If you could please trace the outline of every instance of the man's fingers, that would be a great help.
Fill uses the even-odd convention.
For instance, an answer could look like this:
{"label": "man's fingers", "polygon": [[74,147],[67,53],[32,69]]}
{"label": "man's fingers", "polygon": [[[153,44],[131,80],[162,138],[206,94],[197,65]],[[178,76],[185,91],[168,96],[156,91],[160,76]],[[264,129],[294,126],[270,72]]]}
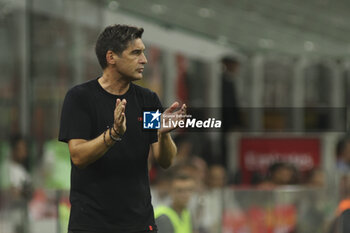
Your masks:
{"label": "man's fingers", "polygon": [[116,118],[117,118],[116,120],[120,121],[120,120],[125,112],[125,110],[126,106],[122,104],[124,103],[122,101],[121,103],[116,109]]}
{"label": "man's fingers", "polygon": [[179,104],[178,102],[174,102],[168,109],[172,112],[177,108],[178,108]]}
{"label": "man's fingers", "polygon": [[124,108],[126,107],[122,107],[120,112],[118,116],[118,120],[120,123],[125,115],[125,114],[124,110],[125,112]]}
{"label": "man's fingers", "polygon": [[182,114],[186,114],[187,108],[188,107],[184,104],[182,106],[178,111],[174,112],[175,113],[184,115]]}
{"label": "man's fingers", "polygon": [[116,112],[118,116],[120,113],[125,111],[125,107],[127,102],[125,99],[121,100],[118,98],[116,102]]}
{"label": "man's fingers", "polygon": [[187,107],[184,103],[181,108],[181,112],[186,113]]}
{"label": "man's fingers", "polygon": [[178,102],[174,102],[169,108],[164,111],[164,113],[172,113],[178,108],[179,104]]}
{"label": "man's fingers", "polygon": [[127,103],[126,99],[122,99],[122,100],[118,98],[116,101],[116,106],[114,112],[114,126],[112,127],[116,127],[116,130],[123,133],[125,132],[126,122],[125,113],[126,103]]}
{"label": "man's fingers", "polygon": [[118,109],[119,111],[118,107],[120,103],[120,99],[118,98],[117,97],[115,109],[114,111],[115,115],[118,115]]}
{"label": "man's fingers", "polygon": [[125,120],[125,113],[122,113],[119,115],[118,116],[115,120],[117,125],[120,126],[122,125]]}
{"label": "man's fingers", "polygon": [[116,102],[116,106],[117,108],[120,104],[125,106],[127,102],[126,99],[121,100],[118,98],[117,98]]}

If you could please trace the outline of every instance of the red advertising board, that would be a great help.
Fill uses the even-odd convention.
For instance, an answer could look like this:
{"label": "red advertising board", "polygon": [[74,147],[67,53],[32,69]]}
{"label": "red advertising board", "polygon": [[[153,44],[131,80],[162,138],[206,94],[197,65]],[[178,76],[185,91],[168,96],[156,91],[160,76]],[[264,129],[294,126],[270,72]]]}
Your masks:
{"label": "red advertising board", "polygon": [[295,165],[300,172],[306,172],[320,165],[320,140],[317,138],[242,138],[240,142],[240,166],[242,170],[243,180],[243,184],[249,184],[253,172],[258,172],[264,174],[270,165],[275,162],[287,162]]}
{"label": "red advertising board", "polygon": [[261,206],[251,206],[250,208],[241,210],[237,209],[228,209],[224,212],[223,217],[223,225],[222,232],[225,233],[242,233],[240,232],[249,233],[274,233],[278,232],[283,233],[290,233],[295,231],[295,229],[297,218],[297,208],[293,205],[276,205],[274,206],[265,207]]}

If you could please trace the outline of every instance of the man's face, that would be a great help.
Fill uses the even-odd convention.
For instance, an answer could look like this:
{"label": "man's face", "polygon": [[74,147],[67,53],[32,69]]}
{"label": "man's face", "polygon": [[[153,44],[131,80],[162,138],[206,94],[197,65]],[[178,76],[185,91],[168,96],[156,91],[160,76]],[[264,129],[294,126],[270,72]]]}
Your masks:
{"label": "man's face", "polygon": [[209,169],[208,174],[208,183],[209,187],[214,188],[221,188],[225,186],[226,175],[225,172],[224,168],[219,166],[213,166]]}
{"label": "man's face", "polygon": [[147,60],[144,53],[145,47],[141,39],[138,38],[130,42],[127,48],[122,52],[121,56],[118,56],[118,55],[114,53],[113,55],[116,61],[116,66],[117,72],[121,74],[124,77],[128,77],[131,81],[136,80],[142,79],[143,75],[144,66],[147,62]]}
{"label": "man's face", "polygon": [[179,207],[184,208],[186,207],[193,193],[195,184],[193,179],[189,179],[185,180],[174,180],[172,183],[171,195],[172,195],[173,204]]}
{"label": "man's face", "polygon": [[21,163],[26,159],[27,155],[27,145],[25,141],[23,140],[19,140],[21,141],[18,141],[14,149],[14,156],[16,161],[20,163]]}
{"label": "man's face", "polygon": [[286,185],[290,184],[293,178],[293,170],[290,169],[285,167],[280,167],[275,173],[272,178],[274,182],[275,183],[281,185]]}

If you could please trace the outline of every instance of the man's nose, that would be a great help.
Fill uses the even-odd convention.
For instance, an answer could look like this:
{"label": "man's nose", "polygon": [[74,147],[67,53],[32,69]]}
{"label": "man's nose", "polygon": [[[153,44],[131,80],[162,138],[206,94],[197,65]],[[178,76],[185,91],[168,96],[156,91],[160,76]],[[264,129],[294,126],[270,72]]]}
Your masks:
{"label": "man's nose", "polygon": [[147,64],[147,62],[148,62],[146,57],[144,53],[143,52],[140,59],[140,63],[143,64]]}

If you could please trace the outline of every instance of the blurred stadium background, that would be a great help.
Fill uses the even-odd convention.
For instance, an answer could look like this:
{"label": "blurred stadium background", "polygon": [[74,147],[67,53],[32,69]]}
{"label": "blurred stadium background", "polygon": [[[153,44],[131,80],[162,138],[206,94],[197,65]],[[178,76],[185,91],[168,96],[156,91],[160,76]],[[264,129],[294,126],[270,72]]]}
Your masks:
{"label": "blurred stadium background", "polygon": [[[150,158],[150,175],[154,206],[167,202],[168,178],[180,170],[194,176],[198,181],[190,206],[194,219],[196,233],[243,232],[254,233],[277,232],[317,233],[326,231],[337,216],[338,202],[349,196],[350,184],[348,176],[350,157],[347,141],[350,76],[350,33],[349,18],[350,2],[343,0],[291,0],[287,1],[269,0],[219,0],[215,1],[203,0],[172,1],[168,0],[113,1],[105,0],[0,0],[0,220],[0,233],[65,233],[69,211],[69,182],[70,162],[66,145],[57,142],[60,111],[66,91],[74,85],[99,76],[101,72],[94,54],[94,44],[99,33],[106,25],[118,23],[145,27],[143,39],[147,48],[146,54],[148,61],[141,84],[157,92],[166,107],[175,99],[194,107],[207,109],[207,115],[216,114],[219,118],[226,114],[232,123],[226,132],[209,132],[205,133],[180,131],[174,134],[179,150],[178,161],[170,171],[162,171]],[[222,107],[235,108],[234,114],[224,111]],[[277,174],[281,167],[290,174]]]}

